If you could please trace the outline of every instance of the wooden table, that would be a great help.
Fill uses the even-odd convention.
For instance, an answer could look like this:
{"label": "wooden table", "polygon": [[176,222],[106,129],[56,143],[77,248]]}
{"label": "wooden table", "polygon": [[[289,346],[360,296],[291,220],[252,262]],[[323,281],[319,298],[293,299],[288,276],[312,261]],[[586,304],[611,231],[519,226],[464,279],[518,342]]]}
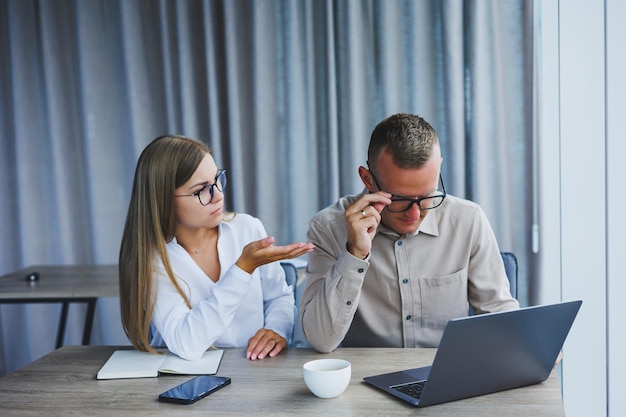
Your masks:
{"label": "wooden table", "polygon": [[[70,303],[87,303],[87,310],[83,333],[82,343],[85,345],[89,344],[91,335],[96,304],[98,297],[119,297],[118,272],[117,265],[89,265],[59,266],[41,265],[22,269],[0,277],[0,303],[62,303],[62,309],[57,333],[56,348],[62,346],[64,340],[68,311]],[[30,282],[24,278],[32,272],[37,272],[40,278],[36,281]]]}
{"label": "wooden table", "polygon": [[[448,416],[469,417],[474,416],[513,417],[524,416],[541,417],[564,416],[559,384],[554,371],[545,383],[463,400],[418,409],[362,382],[363,377],[385,372],[431,364],[436,349],[352,348],[343,348],[329,354],[320,354],[308,349],[290,349],[275,358],[253,361],[245,360],[244,349],[226,349],[218,374],[232,378],[232,384],[192,405],[180,405],[157,402],[159,394],[191,378],[187,376],[161,376],[154,378],[111,380],[95,380],[96,373],[117,347],[105,346],[65,346],[7,376],[0,378],[0,416],[62,416],[79,415],[102,416],[186,416],[203,415],[226,416],[230,415],[307,416],[376,416],[411,415],[444,417]],[[323,357],[343,358],[352,362],[352,378],[349,386],[341,396],[333,399],[319,399],[309,392],[303,381],[302,366],[305,362]]]}

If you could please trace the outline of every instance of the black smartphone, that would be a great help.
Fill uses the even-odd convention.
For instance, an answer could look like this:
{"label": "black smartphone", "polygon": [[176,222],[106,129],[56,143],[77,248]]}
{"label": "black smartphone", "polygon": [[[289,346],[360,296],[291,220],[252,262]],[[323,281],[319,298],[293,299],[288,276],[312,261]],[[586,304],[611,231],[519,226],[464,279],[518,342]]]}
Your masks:
{"label": "black smartphone", "polygon": [[231,383],[231,379],[228,377],[202,375],[194,378],[179,385],[159,395],[159,400],[163,402],[169,402],[181,404],[191,404],[224,387]]}

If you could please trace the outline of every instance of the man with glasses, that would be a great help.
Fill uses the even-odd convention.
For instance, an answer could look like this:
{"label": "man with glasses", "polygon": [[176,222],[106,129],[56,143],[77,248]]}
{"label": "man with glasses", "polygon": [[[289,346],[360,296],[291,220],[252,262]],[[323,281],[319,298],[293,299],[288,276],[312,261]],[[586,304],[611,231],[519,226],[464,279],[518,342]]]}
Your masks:
{"label": "man with glasses", "polygon": [[396,114],[380,122],[373,132],[369,144],[367,167],[361,166],[358,171],[365,186],[364,192],[356,196],[347,196],[318,213],[310,222],[308,238],[315,246],[308,259],[306,284],[301,303],[301,321],[304,333],[311,345],[320,352],[329,352],[340,346],[415,347],[437,347],[448,319],[468,315],[468,306],[477,314],[519,308],[519,303],[511,295],[496,239],[482,209],[475,203],[446,194],[440,171],[442,159],[438,138],[433,128],[419,116],[408,114]]}

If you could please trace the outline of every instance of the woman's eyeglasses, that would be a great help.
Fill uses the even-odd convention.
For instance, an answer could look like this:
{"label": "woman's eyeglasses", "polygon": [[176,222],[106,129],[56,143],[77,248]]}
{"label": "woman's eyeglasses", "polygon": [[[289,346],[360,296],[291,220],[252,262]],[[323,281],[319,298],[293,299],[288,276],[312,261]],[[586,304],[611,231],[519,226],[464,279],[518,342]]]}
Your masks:
{"label": "woman's eyeglasses", "polygon": [[201,205],[205,206],[211,203],[214,195],[214,187],[221,192],[223,192],[227,183],[226,169],[220,169],[218,171],[213,184],[207,184],[197,191],[191,194],[187,195],[175,195],[175,197],[197,196],[199,200]]}

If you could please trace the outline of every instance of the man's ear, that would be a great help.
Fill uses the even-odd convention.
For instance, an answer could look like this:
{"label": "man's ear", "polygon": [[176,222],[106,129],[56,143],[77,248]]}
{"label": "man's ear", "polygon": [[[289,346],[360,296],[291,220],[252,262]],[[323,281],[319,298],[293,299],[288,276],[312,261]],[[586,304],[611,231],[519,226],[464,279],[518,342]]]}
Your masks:
{"label": "man's ear", "polygon": [[366,168],[364,166],[360,166],[358,170],[359,175],[366,188],[369,192],[374,192],[375,190],[374,183],[371,172]]}

